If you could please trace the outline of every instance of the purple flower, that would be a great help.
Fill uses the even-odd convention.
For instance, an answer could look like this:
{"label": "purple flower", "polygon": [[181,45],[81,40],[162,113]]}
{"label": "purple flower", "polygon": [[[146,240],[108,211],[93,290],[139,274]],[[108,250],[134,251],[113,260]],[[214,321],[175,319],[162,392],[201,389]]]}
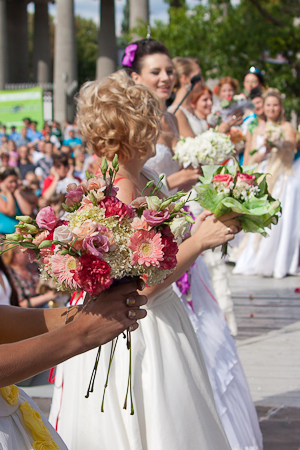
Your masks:
{"label": "purple flower", "polygon": [[135,57],[135,51],[137,50],[138,46],[137,44],[129,44],[125,49],[125,54],[122,61],[122,65],[125,66],[132,67],[132,62],[134,61]]}
{"label": "purple flower", "polygon": [[150,226],[156,226],[166,221],[170,216],[170,215],[167,209],[165,209],[161,211],[151,210],[148,209],[143,212],[143,215]]}
{"label": "purple flower", "polygon": [[110,244],[108,239],[107,237],[100,234],[96,234],[98,235],[90,236],[86,237],[83,242],[82,247],[85,250],[89,253],[96,257],[100,259],[102,259],[103,255],[104,252],[108,252],[110,248]]}
{"label": "purple flower", "polygon": [[81,188],[81,187],[78,186],[76,189],[67,192],[67,193],[65,196],[65,197],[70,199],[72,202],[76,203],[80,203],[83,197],[83,192]]}

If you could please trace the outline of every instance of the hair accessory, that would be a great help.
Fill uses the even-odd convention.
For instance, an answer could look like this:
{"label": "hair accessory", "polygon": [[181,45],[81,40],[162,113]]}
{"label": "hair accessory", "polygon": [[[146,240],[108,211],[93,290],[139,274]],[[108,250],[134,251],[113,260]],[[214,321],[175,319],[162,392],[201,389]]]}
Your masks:
{"label": "hair accessory", "polygon": [[135,57],[135,53],[138,47],[138,45],[136,44],[129,44],[125,49],[125,54],[122,61],[122,65],[125,66],[132,67],[132,62],[134,61]]}
{"label": "hair accessory", "polygon": [[253,74],[257,73],[261,75],[262,77],[263,75],[263,74],[260,70],[253,66],[247,71],[250,73],[255,73]]}

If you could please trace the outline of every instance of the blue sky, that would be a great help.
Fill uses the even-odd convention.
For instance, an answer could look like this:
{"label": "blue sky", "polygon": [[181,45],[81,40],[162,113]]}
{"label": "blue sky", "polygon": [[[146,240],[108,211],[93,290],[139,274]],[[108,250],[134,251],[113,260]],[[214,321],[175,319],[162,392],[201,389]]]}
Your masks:
{"label": "blue sky", "polygon": [[[75,13],[86,18],[90,18],[99,24],[99,0],[75,0]],[[149,0],[150,18],[150,22],[154,23],[155,20],[160,19],[158,20],[168,21],[168,12],[167,14],[168,5],[162,0]],[[126,0],[115,0],[116,8],[116,31],[119,36],[120,33],[121,25],[123,17],[123,11]],[[51,15],[55,16],[56,12],[56,6],[49,3],[49,10]],[[188,6],[192,7],[200,3],[200,0],[187,0]],[[32,2],[28,6],[28,10],[33,13],[34,10],[34,6]]]}

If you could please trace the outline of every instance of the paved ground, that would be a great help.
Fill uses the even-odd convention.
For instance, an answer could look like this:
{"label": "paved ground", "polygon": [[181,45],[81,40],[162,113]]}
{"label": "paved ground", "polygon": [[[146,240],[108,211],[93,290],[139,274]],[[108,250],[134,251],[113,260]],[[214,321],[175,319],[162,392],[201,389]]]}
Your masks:
{"label": "paved ground", "polygon": [[[235,276],[231,275],[230,279],[239,331],[236,341],[239,355],[243,364],[253,399],[257,410],[264,439],[264,450],[300,450],[300,292],[295,292],[295,288],[300,288],[300,277],[290,277],[280,280],[267,278]],[[35,383],[42,383],[42,386],[24,388],[35,400],[47,416],[49,411],[52,392],[52,386],[46,385],[47,375],[36,378]]]}
{"label": "paved ground", "polygon": [[238,350],[248,381],[251,393],[256,406],[264,439],[264,450],[300,450],[300,304],[300,293],[295,291],[300,285],[300,277],[287,277],[281,280],[267,278],[235,276],[231,275],[230,279],[239,331],[236,339]]}

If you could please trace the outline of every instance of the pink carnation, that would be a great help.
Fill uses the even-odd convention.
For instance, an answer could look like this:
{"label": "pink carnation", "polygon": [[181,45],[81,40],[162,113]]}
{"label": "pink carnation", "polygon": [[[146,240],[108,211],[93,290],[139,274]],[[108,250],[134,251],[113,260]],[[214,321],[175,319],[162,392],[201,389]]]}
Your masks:
{"label": "pink carnation", "polygon": [[44,228],[50,231],[52,231],[57,223],[57,219],[55,215],[54,211],[52,207],[48,206],[49,207],[42,208],[39,212],[36,217],[36,222],[39,227],[40,228]]}
{"label": "pink carnation", "polygon": [[101,200],[100,205],[100,207],[104,209],[105,211],[105,217],[108,217],[115,216],[119,217],[120,221],[125,217],[131,218],[134,217],[134,211],[131,206],[129,206],[122,202],[120,200],[115,197],[112,196],[108,196],[104,198],[106,199]]}
{"label": "pink carnation", "polygon": [[47,230],[37,234],[33,240],[32,243],[36,245],[37,246],[39,246],[44,240],[48,240],[49,230],[48,232]]}
{"label": "pink carnation", "polygon": [[164,270],[171,270],[175,268],[177,264],[177,260],[176,255],[178,251],[178,246],[176,242],[174,241],[174,237],[171,231],[169,226],[165,226],[163,230],[162,231],[162,240],[164,255],[163,260],[160,265],[160,267]]}
{"label": "pink carnation", "polygon": [[160,267],[160,262],[163,261],[163,247],[162,243],[161,234],[156,232],[155,230],[149,231],[142,230],[133,234],[130,239],[128,246],[133,252],[131,263],[136,264],[143,265],[147,267],[151,265],[158,267]]}

